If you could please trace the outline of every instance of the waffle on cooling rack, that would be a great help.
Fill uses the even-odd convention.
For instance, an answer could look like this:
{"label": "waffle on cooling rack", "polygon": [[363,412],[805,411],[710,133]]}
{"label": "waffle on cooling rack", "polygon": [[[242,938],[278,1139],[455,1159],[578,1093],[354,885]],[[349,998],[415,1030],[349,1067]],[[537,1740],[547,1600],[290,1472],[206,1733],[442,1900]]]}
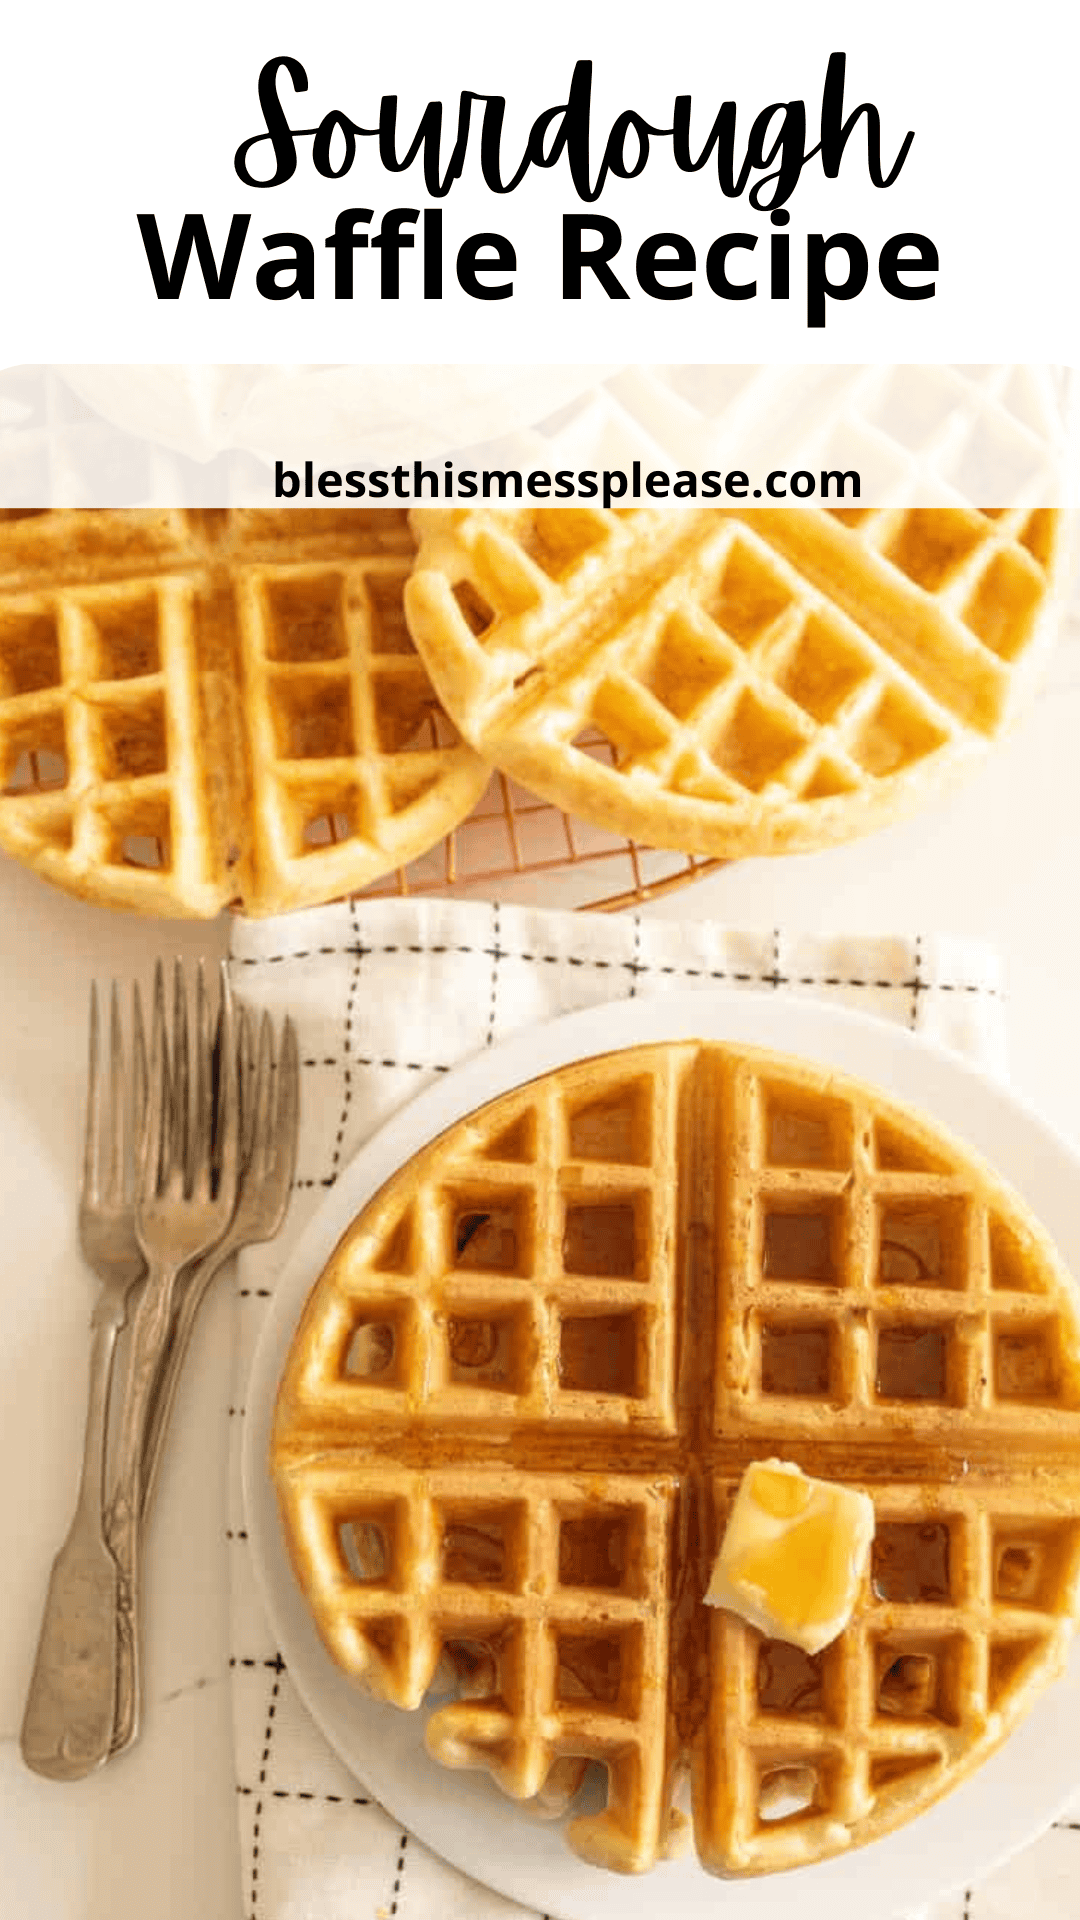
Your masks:
{"label": "waffle on cooling rack", "polygon": [[[800,1063],[747,1049],[695,1044],[658,1045],[577,1064],[511,1093],[457,1125],[404,1167],[358,1217],[312,1293],[282,1377],[272,1461],[291,1557],[325,1642],[348,1675],[398,1706],[416,1708],[450,1661],[461,1696],[434,1708],[427,1745],[444,1764],[484,1768],[521,1800],[573,1790],[587,1761],[607,1767],[607,1807],[570,1820],[568,1841],[588,1861],[627,1872],[647,1869],[672,1845],[677,1782],[690,1769],[695,1843],[712,1872],[758,1873],[810,1862],[873,1839],[938,1801],[1002,1740],[1064,1660],[1080,1579],[1080,1343],[1074,1293],[1049,1244],[1015,1199],[959,1147],[866,1087]],[[871,1567],[848,1627],[814,1658],[702,1603],[733,1491],[748,1461],[778,1454],[870,1493],[877,1524]]]}
{"label": "waffle on cooling rack", "polygon": [[1067,569],[1065,546],[1071,518],[1053,510],[897,509],[478,509],[414,508],[411,518],[421,546],[405,598],[409,625],[449,714],[482,756],[569,813],[649,844],[726,858],[811,849],[852,837],[903,814],[985,749],[1024,703],[1053,624],[1048,617]]}
{"label": "waffle on cooling rack", "polygon": [[444,718],[405,628],[401,598],[414,547],[403,511],[172,510],[16,512],[0,513],[0,845],[84,899],[156,914],[211,915],[230,903],[257,914],[326,901],[360,888],[430,847],[463,818],[486,784],[487,771]]}

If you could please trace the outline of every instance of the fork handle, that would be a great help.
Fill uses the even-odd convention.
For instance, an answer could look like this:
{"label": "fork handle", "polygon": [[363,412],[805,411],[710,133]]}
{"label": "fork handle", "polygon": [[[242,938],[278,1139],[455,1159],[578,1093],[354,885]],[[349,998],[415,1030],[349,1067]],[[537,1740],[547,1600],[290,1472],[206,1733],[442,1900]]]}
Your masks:
{"label": "fork handle", "polygon": [[170,1337],[177,1284],[184,1263],[152,1262],[133,1317],[113,1494],[106,1513],[105,1530],[119,1573],[114,1623],[116,1678],[110,1749],[115,1754],[130,1744],[137,1735],[141,1706],[140,1630],[141,1567],[145,1500],[147,1448],[156,1388]]}
{"label": "fork handle", "polygon": [[199,1307],[212,1281],[234,1255],[236,1247],[230,1235],[200,1260],[184,1275],[176,1293],[172,1330],[158,1376],[143,1459],[142,1512],[144,1519],[152,1503],[160,1469],[164,1446],[186,1354],[189,1348]]}
{"label": "fork handle", "polygon": [[[140,1539],[154,1496],[166,1437],[180,1375],[200,1302],[211,1281],[233,1253],[231,1245],[212,1252],[195,1265],[174,1291],[179,1297],[174,1306],[173,1324],[153,1383],[140,1470],[140,1506],[137,1514],[118,1495],[110,1509],[110,1536],[125,1567],[136,1566]],[[112,1724],[110,1754],[119,1754],[135,1740],[138,1731],[140,1698],[137,1606],[135,1577],[120,1587],[116,1612],[117,1679],[115,1712]]]}
{"label": "fork handle", "polygon": [[26,1764],[35,1772],[57,1780],[82,1779],[106,1759],[111,1751],[116,1687],[116,1617],[119,1583],[118,1567],[104,1535],[102,1516],[103,1471],[110,1384],[116,1338],[123,1316],[123,1308],[96,1318],[92,1343],[83,1466],[75,1515],[65,1541],[53,1563],[21,1733],[21,1750]]}

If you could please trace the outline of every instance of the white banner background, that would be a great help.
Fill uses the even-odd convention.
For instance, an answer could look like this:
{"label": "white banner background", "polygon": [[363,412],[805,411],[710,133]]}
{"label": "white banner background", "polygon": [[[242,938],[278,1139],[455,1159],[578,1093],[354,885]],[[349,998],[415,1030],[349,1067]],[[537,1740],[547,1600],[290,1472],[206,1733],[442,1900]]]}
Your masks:
{"label": "white banner background", "polygon": [[[5,24],[7,84],[0,132],[6,283],[0,362],[511,362],[1075,360],[1080,308],[1074,221],[1076,79],[1067,8],[1050,0],[973,7],[958,0],[907,0],[902,9],[775,0],[768,7],[670,0],[646,13],[604,0],[552,0],[539,12],[483,1],[420,0],[391,10],[340,4],[191,0],[179,14],[148,13],[144,0],[103,0],[96,7],[20,8]],[[813,143],[829,53],[848,52],[845,114],[867,100],[879,108],[886,166],[910,129],[916,137],[896,184],[878,191],[867,177],[865,123],[856,128],[835,181],[811,161],[790,200],[791,298],[767,297],[768,215],[720,193],[714,169],[680,175],[661,141],[640,178],[609,183],[597,208],[624,229],[618,268],[633,296],[614,302],[587,276],[582,300],[561,299],[561,216],[583,211],[565,167],[530,174],[512,195],[491,195],[473,158],[442,204],[449,264],[442,300],[421,297],[419,250],[402,255],[402,298],[377,298],[378,254],[356,253],[356,298],[334,300],[332,255],[322,244],[343,207],[433,206],[419,172],[384,173],[368,140],[346,178],[320,178],[304,139],[294,179],[269,191],[243,186],[232,167],[236,147],[263,128],[255,89],[264,61],[287,53],[305,65],[310,89],[290,102],[292,123],[309,128],[335,107],[370,126],[384,92],[400,95],[402,128],[414,128],[427,101],[444,100],[452,126],[461,88],[508,96],[506,154],[518,154],[535,115],[564,101],[576,59],[594,60],[594,153],[618,111],[629,106],[666,125],[677,93],[692,93],[695,143],[700,145],[724,99],[737,101],[740,152],[754,116],[772,102],[805,99]],[[219,254],[234,212],[252,216],[232,298],[209,300],[193,268],[179,300],[157,300],[135,217],[154,212],[169,259],[185,212],[201,212]],[[871,258],[867,290],[848,302],[830,301],[825,328],[806,328],[805,237],[846,231],[862,237]],[[512,298],[487,303],[456,287],[451,257],[465,235],[491,229],[508,235],[519,255]],[[691,298],[653,300],[635,287],[632,256],[645,236],[666,229],[687,235],[699,252]],[[876,255],[890,234],[927,233],[941,255],[935,298],[912,303],[888,296],[877,282]],[[315,247],[315,298],[268,301],[254,287],[267,233],[303,232]],[[722,301],[706,285],[702,255],[719,232],[756,232],[758,248],[732,262],[732,279],[760,273],[757,298]]]}

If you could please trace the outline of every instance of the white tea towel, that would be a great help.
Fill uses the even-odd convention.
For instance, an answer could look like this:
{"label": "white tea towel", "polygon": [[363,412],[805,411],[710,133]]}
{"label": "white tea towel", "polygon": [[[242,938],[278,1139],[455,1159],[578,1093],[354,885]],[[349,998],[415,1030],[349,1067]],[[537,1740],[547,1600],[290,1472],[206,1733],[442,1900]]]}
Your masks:
{"label": "white tea towel", "polygon": [[[390,1820],[339,1762],[306,1714],[266,1622],[251,1568],[239,1488],[240,1436],[250,1362],[277,1275],[315,1207],[363,1142],[416,1093],[469,1056],[538,1021],[572,1009],[679,988],[754,989],[821,998],[871,1012],[922,1034],[1001,1074],[1005,1066],[1004,1015],[996,956],[979,944],[932,935],[864,938],[807,936],[784,930],[734,932],[716,925],[453,902],[404,900],[345,904],[264,922],[236,922],[232,945],[233,981],[245,1001],[297,1020],[303,1065],[302,1116],[296,1194],[278,1241],[244,1254],[237,1279],[238,1361],[229,1423],[233,1442],[231,1486],[232,1680],[245,1920],[532,1920],[530,1913],[458,1874]],[[935,1908],[932,1920],[999,1920],[1029,1909],[1034,1920],[1065,1920],[1071,1833],[1062,1828],[983,1889]]]}

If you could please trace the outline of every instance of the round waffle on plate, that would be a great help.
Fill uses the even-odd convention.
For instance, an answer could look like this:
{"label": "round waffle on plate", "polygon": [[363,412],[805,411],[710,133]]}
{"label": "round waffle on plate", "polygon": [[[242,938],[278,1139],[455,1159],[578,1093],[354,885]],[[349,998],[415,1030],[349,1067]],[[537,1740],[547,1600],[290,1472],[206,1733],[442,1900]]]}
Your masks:
{"label": "round waffle on plate", "polygon": [[[562,1068],[463,1119],[401,1169],[357,1217],[310,1296],[281,1382],[271,1450],[291,1561],[328,1649],[349,1675],[380,1697],[414,1709],[452,1673],[458,1697],[433,1705],[427,1745],[448,1766],[486,1768],[511,1796],[550,1806],[573,1794],[589,1761],[607,1769],[607,1804],[570,1820],[569,1845],[594,1864],[636,1873],[652,1866],[678,1839],[678,1781],[690,1772],[694,1836],[702,1864],[718,1874],[761,1873],[819,1860],[881,1835],[937,1802],[1001,1742],[1065,1660],[1080,1583],[1080,1331],[1075,1293],[1050,1244],[1018,1201],[957,1144],[871,1089],[825,1070],[742,1046],[688,1042],[651,1045]],[[869,1493],[877,1521],[871,1565],[848,1626],[813,1658],[702,1603],[734,1490],[748,1461],[776,1456]]]}
{"label": "round waffle on plate", "polygon": [[92,510],[0,514],[0,846],[84,899],[156,914],[209,916],[232,904],[259,915],[321,902],[355,891],[431,847],[466,815],[487,783],[488,771],[445,718],[405,627],[401,598],[414,547],[403,510]]}
{"label": "round waffle on plate", "polygon": [[815,849],[855,836],[906,812],[986,750],[1024,703],[1052,629],[1051,612],[1068,571],[1065,550],[1072,517],[1050,509],[714,509],[415,508],[410,516],[421,546],[405,596],[409,626],[447,710],[479,754],[567,812],[647,844],[724,858]]}

